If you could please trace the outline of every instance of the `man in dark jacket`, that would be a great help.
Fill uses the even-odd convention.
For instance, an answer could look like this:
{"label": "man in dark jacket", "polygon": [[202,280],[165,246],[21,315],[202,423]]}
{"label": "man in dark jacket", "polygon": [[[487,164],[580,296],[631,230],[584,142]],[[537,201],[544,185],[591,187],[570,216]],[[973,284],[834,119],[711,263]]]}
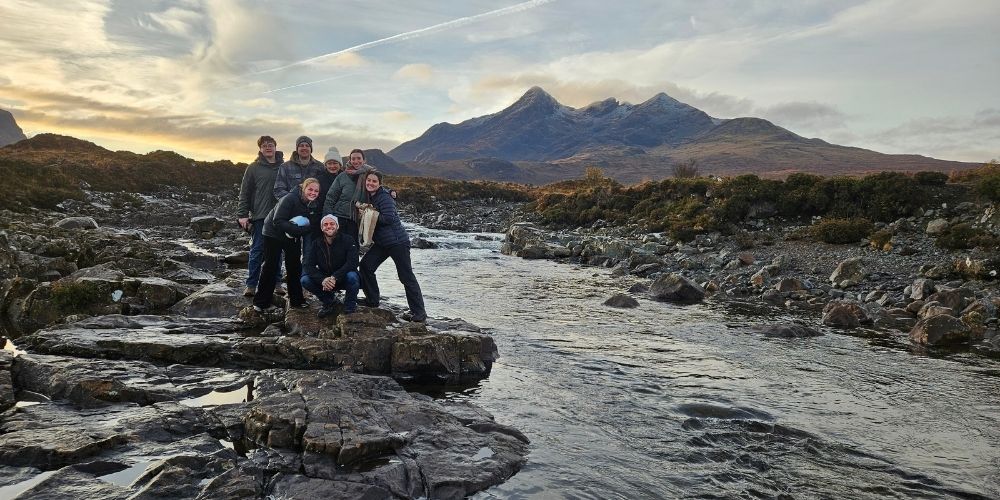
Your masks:
{"label": "man in dark jacket", "polygon": [[358,291],[360,287],[360,278],[357,271],[359,261],[357,245],[353,238],[339,232],[339,223],[337,217],[327,214],[321,220],[322,238],[316,238],[305,254],[301,286],[315,295],[324,304],[318,315],[321,319],[334,314],[336,303],[335,290],[346,290],[345,299],[345,313],[356,312]]}
{"label": "man in dark jacket", "polygon": [[[286,161],[280,165],[273,187],[273,195],[276,200],[280,199],[307,178],[318,178],[325,170],[324,165],[312,157],[312,139],[307,136],[300,136],[296,141],[296,148],[289,161]],[[321,205],[324,200],[320,200]]]}
{"label": "man in dark jacket", "polygon": [[283,161],[282,152],[276,150],[276,141],[271,137],[266,135],[260,137],[257,142],[259,150],[258,158],[246,168],[242,181],[239,195],[238,216],[238,224],[251,235],[251,244],[249,253],[248,274],[244,296],[253,296],[258,285],[263,257],[263,242],[262,231],[264,219],[275,205],[277,200],[272,194],[279,166]]}

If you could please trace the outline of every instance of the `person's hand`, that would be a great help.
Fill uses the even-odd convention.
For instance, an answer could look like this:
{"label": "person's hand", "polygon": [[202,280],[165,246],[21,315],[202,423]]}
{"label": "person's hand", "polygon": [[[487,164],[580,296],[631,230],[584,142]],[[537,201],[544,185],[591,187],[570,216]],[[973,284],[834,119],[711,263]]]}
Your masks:
{"label": "person's hand", "polygon": [[322,287],[324,291],[331,291],[335,288],[336,284],[336,279],[331,276],[326,278],[322,282]]}
{"label": "person's hand", "polygon": [[245,230],[248,230],[249,222],[249,218],[247,217],[243,217],[245,218],[240,218],[239,217],[238,222],[241,228]]}

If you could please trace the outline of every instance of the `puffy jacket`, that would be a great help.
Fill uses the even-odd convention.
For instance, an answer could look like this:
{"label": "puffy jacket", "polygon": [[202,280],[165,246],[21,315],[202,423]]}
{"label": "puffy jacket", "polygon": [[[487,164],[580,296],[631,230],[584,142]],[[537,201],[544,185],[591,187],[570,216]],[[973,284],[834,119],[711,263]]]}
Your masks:
{"label": "puffy jacket", "polygon": [[379,219],[374,231],[373,239],[375,244],[384,247],[391,247],[403,244],[410,246],[410,240],[407,232],[403,227],[397,211],[395,202],[392,198],[388,189],[383,186],[370,196],[370,202],[379,212]]}
{"label": "puffy jacket", "polygon": [[312,245],[307,249],[304,257],[303,270],[313,282],[319,284],[324,278],[332,276],[341,284],[346,278],[346,274],[351,271],[357,271],[359,263],[359,253],[357,245],[352,238],[338,231],[331,245],[327,245],[325,237],[314,238]]}
{"label": "puffy jacket", "polygon": [[362,185],[359,193],[358,182],[375,168],[365,163],[353,174],[342,172],[338,175],[329,190],[323,204],[323,214],[333,214],[339,218],[345,217],[356,221],[356,214],[354,208],[354,203],[360,201],[364,196],[364,190]]}
{"label": "puffy jacket", "polygon": [[258,158],[246,168],[241,184],[237,214],[237,218],[247,217],[254,221],[264,219],[274,206],[277,200],[274,196],[274,186],[279,167],[282,163],[283,155],[282,151],[275,151],[275,163],[268,163],[261,153],[258,153]]}
{"label": "puffy jacket", "polygon": [[278,171],[273,188],[273,194],[276,199],[280,199],[307,178],[318,178],[321,173],[325,171],[325,166],[314,158],[311,158],[309,163],[303,165],[298,162],[298,155],[295,151],[292,155],[292,159],[281,164]]}
{"label": "puffy jacket", "polygon": [[287,235],[296,238],[306,235],[312,229],[307,226],[298,226],[289,220],[295,217],[303,216],[312,220],[318,210],[318,201],[307,202],[303,200],[300,189],[297,185],[292,191],[280,199],[265,219],[262,231],[264,236],[274,238],[283,238]]}

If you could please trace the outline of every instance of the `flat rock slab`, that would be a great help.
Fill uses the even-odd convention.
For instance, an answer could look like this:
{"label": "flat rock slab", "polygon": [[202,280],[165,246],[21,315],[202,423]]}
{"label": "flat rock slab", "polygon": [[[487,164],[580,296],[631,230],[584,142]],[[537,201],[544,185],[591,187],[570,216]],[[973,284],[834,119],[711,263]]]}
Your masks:
{"label": "flat rock slab", "polygon": [[243,331],[244,324],[235,320],[212,319],[192,319],[170,316],[103,316],[40,330],[17,341],[21,348],[32,353],[80,358],[142,361],[154,363],[234,368],[344,369],[360,373],[391,375],[401,379],[430,379],[440,381],[476,380],[487,376],[499,354],[491,335],[455,330],[436,332],[419,323],[391,323],[389,317],[374,313],[340,316],[337,321],[336,331],[323,338],[308,336],[255,336]]}
{"label": "flat rock slab", "polygon": [[[250,410],[243,419],[247,440],[259,446],[283,449],[300,455],[302,469],[308,477],[342,483],[335,486],[316,482],[317,487],[354,492],[383,490],[404,498],[460,498],[506,480],[524,464],[528,441],[519,431],[494,422],[483,410],[470,411],[465,404],[450,408],[423,396],[409,394],[391,379],[340,372],[297,372],[269,370],[261,373],[255,384],[258,398],[244,405]],[[283,491],[298,491],[303,479],[287,480],[279,478],[273,487]]]}
{"label": "flat rock slab", "polygon": [[[525,464],[529,441],[515,429],[496,423],[488,413],[468,403],[439,403],[426,396],[410,394],[392,379],[346,372],[266,370],[255,376],[252,401],[202,408],[167,401],[146,405],[107,402],[101,408],[83,408],[64,400],[13,408],[0,415],[0,476],[12,478],[0,487],[5,497],[60,498],[258,498],[271,495],[282,498],[338,498],[460,498],[505,481]],[[66,372],[40,370],[39,386],[57,388]],[[14,361],[58,367],[74,366],[75,360],[38,358]],[[74,369],[85,370],[87,359]],[[135,391],[143,385],[132,382]]]}
{"label": "flat rock slab", "polygon": [[176,364],[164,366],[138,361],[119,361],[64,357],[33,354],[22,354],[15,359],[11,370],[14,382],[19,389],[43,395],[52,400],[63,400],[71,402],[82,408],[102,406],[115,403],[135,403],[143,405],[167,401],[178,401],[201,398],[216,392],[232,392],[250,385],[253,377],[250,372],[198,367]]}

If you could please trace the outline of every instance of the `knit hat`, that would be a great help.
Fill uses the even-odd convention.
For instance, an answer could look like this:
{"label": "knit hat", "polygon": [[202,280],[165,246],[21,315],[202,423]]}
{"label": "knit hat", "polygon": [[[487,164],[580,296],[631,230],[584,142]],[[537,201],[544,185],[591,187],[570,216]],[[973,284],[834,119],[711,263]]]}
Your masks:
{"label": "knit hat", "polygon": [[296,149],[300,144],[304,142],[308,144],[310,148],[311,151],[313,147],[313,143],[312,139],[307,136],[304,136],[304,135],[297,138],[295,144]]}
{"label": "knit hat", "polygon": [[343,158],[340,154],[338,148],[331,146],[328,150],[324,158],[324,163],[331,160],[336,160],[338,163],[343,164]]}
{"label": "knit hat", "polygon": [[339,221],[336,216],[335,216],[331,214],[326,214],[328,215],[323,216],[321,220],[321,224],[327,220],[327,219],[331,219],[332,220],[339,226]]}

